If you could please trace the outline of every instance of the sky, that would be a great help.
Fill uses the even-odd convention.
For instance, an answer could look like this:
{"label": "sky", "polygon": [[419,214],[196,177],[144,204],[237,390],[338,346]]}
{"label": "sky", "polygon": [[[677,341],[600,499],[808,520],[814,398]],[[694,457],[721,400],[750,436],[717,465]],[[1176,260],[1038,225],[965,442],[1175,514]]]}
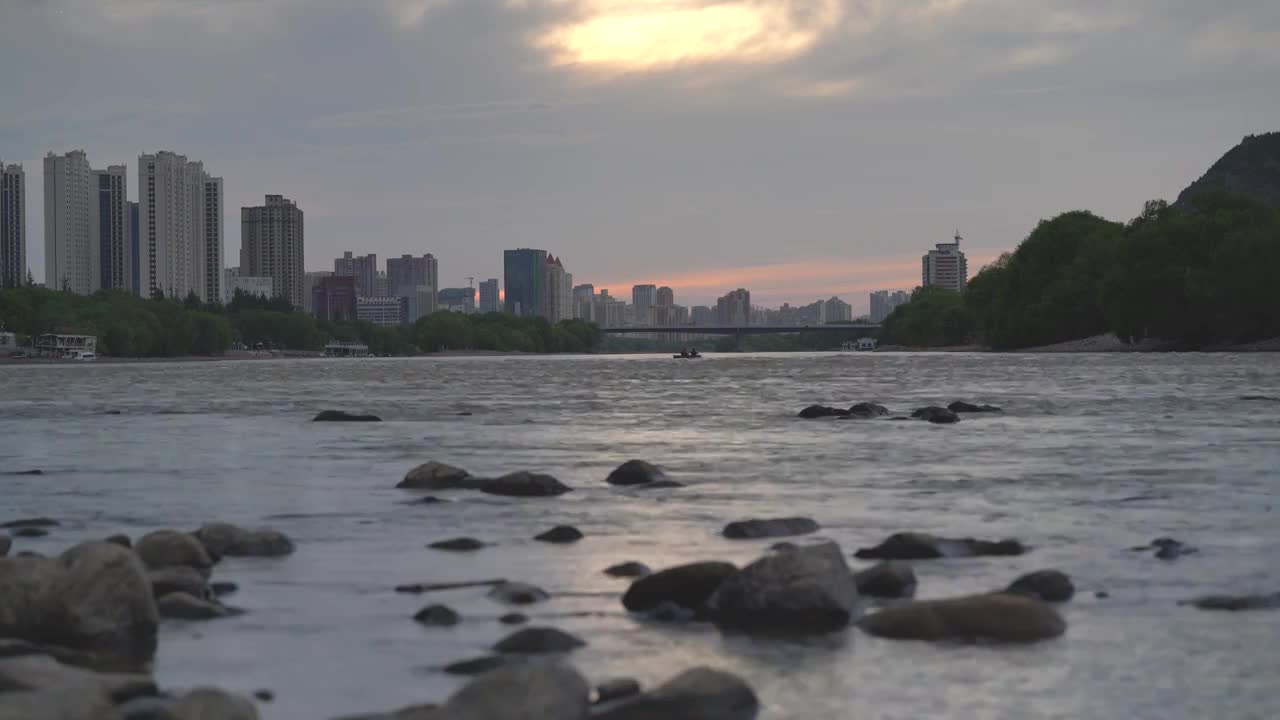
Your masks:
{"label": "sky", "polygon": [[671,285],[680,304],[705,304],[734,287],[748,287],[756,304],[805,303],[837,294],[865,312],[869,290],[918,285],[920,255],[960,230],[972,272],[1021,241],[1040,220],[1077,208],[1125,221],[1149,198],[1172,198],[1246,134],[1280,129],[1280,2],[1270,0],[510,0],[0,0],[0,160],[26,165],[29,265],[43,278],[42,156],[83,147],[93,166],[130,165],[130,199],[136,199],[137,155],[167,148],[198,160],[225,181],[228,265],[239,257],[239,208],[282,193],[305,211],[307,269],[326,270],[343,250],[387,256],[434,253],[444,286],[501,275],[503,249],[536,246],[559,256],[576,279],[627,297],[633,283]]}

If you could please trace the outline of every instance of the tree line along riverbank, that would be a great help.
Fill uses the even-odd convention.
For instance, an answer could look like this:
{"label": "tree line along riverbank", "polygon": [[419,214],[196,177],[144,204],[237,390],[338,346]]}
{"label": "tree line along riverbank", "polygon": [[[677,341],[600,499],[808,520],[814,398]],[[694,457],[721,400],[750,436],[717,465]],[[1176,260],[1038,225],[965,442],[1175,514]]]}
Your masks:
{"label": "tree line along riverbank", "polygon": [[329,322],[315,319],[281,298],[267,299],[238,293],[228,305],[204,304],[192,295],[183,301],[160,297],[147,299],[121,292],[101,292],[87,296],[35,287],[0,289],[0,320],[6,330],[25,338],[53,332],[97,335],[99,354],[117,357],[149,357],[218,356],[239,345],[289,351],[320,351],[329,341],[362,342],[376,355],[408,355],[445,350],[525,352],[529,353],[584,352],[598,348],[602,334],[592,325],[578,320],[552,325],[544,319],[491,314],[465,316],[441,311],[404,326],[386,327],[364,322]]}
{"label": "tree line along riverbank", "polygon": [[1040,223],[1012,253],[1006,253],[971,279],[964,294],[937,288],[917,288],[910,303],[897,308],[883,323],[881,344],[923,347],[980,345],[998,350],[1032,348],[1112,334],[1129,343],[1143,343],[1159,349],[1205,349],[1254,343],[1280,337],[1280,302],[1275,295],[1274,280],[1280,272],[1280,133],[1249,137],[1229,152],[1172,204],[1159,200],[1148,201],[1139,216],[1126,223],[1112,222],[1086,211],[1067,212]]}

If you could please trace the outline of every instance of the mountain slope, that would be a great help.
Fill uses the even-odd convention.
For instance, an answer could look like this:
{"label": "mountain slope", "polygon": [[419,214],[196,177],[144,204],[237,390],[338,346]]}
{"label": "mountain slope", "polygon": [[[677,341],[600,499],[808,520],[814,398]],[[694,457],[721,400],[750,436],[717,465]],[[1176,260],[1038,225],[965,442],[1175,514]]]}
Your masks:
{"label": "mountain slope", "polygon": [[1273,207],[1280,208],[1280,131],[1258,135],[1250,135],[1220,158],[1203,176],[1193,183],[1180,194],[1175,205],[1184,207],[1191,204],[1193,198],[1205,192],[1224,191],[1243,195],[1263,202]]}

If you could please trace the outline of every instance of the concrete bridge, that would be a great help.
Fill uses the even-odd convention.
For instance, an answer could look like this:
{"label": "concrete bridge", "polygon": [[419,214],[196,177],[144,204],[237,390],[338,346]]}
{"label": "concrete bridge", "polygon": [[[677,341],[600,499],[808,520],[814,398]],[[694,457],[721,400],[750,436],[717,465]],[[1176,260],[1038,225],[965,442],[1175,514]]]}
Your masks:
{"label": "concrete bridge", "polygon": [[881,328],[879,323],[846,323],[840,324],[773,326],[762,325],[740,326],[673,326],[663,327],[643,326],[609,327],[600,328],[602,333],[616,335],[651,335],[674,336],[678,335],[693,336],[726,335],[735,336],[738,351],[744,350],[745,337],[749,335],[792,334],[811,332],[852,334],[861,337],[873,334]]}

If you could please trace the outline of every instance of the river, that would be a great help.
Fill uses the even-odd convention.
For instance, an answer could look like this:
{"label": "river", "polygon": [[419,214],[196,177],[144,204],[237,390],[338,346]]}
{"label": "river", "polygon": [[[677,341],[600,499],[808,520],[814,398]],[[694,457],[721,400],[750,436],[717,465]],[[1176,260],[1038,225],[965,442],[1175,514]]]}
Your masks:
{"label": "river", "polygon": [[[1200,594],[1280,591],[1280,402],[1241,397],[1280,395],[1280,363],[1275,355],[1187,354],[1052,355],[843,353],[709,356],[693,362],[641,356],[519,357],[164,363],[0,367],[0,470],[44,469],[43,477],[0,477],[0,519],[48,514],[64,523],[45,538],[15,540],[15,548],[55,554],[76,541],[222,520],[283,530],[297,542],[297,553],[282,559],[226,559],[213,576],[241,586],[227,601],[248,611],[238,618],[162,625],[155,673],[167,688],[211,684],[242,692],[269,687],[277,699],[261,707],[265,719],[322,718],[443,699],[463,681],[438,670],[445,663],[476,656],[512,630],[480,589],[416,596],[393,593],[397,583],[505,577],[539,584],[554,597],[528,611],[537,624],[553,624],[588,641],[571,659],[591,680],[632,675],[649,687],[689,666],[708,664],[746,676],[762,699],[761,718],[1280,718],[1280,612],[1211,613],[1177,604]],[[636,559],[656,568],[703,558],[748,563],[771,543],[720,538],[728,520],[782,515],[810,515],[849,554],[901,529],[986,538],[1016,537],[1035,548],[1026,556],[918,561],[919,597],[940,597],[1000,588],[1025,571],[1058,567],[1075,579],[1077,598],[1061,608],[1070,628],[1063,638],[1026,647],[891,642],[853,630],[808,640],[755,639],[696,624],[662,625],[628,617],[618,601],[628,582],[601,574],[612,563]],[[414,495],[394,487],[408,469],[429,459],[450,462],[483,476],[524,468],[552,473],[577,490],[555,499],[511,499],[458,491],[446,505],[408,505]],[[896,412],[957,399],[1000,405],[1007,412],[940,427],[917,421],[804,421],[794,415],[810,403],[882,402]],[[655,461],[688,487],[646,492],[613,488],[603,478],[630,457]],[[465,617],[454,629],[423,629],[410,616],[432,601],[448,603]],[[1171,563],[1129,549],[1169,535],[1200,549]],[[426,550],[426,543],[462,534],[497,544],[473,554]],[[576,525],[587,538],[568,547],[534,542],[532,536],[560,523]],[[326,407],[377,413],[385,423],[310,423]]]}

